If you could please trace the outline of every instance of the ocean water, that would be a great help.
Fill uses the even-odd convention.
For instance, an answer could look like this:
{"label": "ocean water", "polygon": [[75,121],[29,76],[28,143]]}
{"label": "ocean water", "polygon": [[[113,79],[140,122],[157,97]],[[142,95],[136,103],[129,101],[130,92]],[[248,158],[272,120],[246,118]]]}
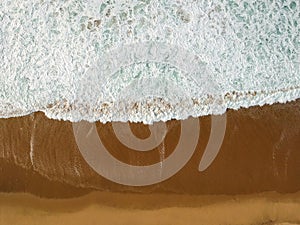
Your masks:
{"label": "ocean water", "polygon": [[213,114],[221,114],[230,109],[291,101],[300,98],[300,0],[240,0],[236,1],[226,0],[207,1],[140,0],[97,1],[93,0],[1,0],[0,5],[0,116],[5,118],[24,115],[37,111],[42,111],[51,118],[75,121],[85,120],[92,121],[141,121],[145,123]]}

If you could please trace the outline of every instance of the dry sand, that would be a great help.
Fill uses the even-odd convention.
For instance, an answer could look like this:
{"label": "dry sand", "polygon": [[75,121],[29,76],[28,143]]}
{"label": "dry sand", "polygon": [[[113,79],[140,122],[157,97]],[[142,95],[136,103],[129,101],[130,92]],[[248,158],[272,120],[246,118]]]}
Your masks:
{"label": "dry sand", "polygon": [[238,225],[254,225],[293,224],[300,223],[300,193],[290,194],[264,193],[248,195],[226,196],[222,195],[218,196],[211,195],[207,196],[198,196],[167,194],[127,194],[103,192],[97,192],[78,198],[63,200],[43,199],[27,194],[0,194],[0,224],[18,224],[27,225],[53,224],[92,225],[96,224],[133,225],[138,224],[157,225],[161,224],[184,225],[194,224],[213,225],[223,224]]}

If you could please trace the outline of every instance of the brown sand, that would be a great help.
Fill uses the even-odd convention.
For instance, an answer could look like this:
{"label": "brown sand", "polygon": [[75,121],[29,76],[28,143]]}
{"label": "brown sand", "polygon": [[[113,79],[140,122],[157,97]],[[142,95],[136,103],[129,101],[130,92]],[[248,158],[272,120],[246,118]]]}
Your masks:
{"label": "brown sand", "polygon": [[[300,100],[286,104],[276,104],[271,106],[257,107],[235,111],[227,111],[227,128],[223,144],[219,153],[212,165],[203,172],[198,172],[198,166],[210,134],[211,118],[207,117],[200,118],[201,130],[198,145],[190,161],[176,175],[161,183],[145,187],[130,187],[114,183],[107,180],[92,170],[80,153],[76,144],[71,122],[53,120],[46,118],[42,112],[23,117],[6,119],[0,119],[0,190],[7,192],[24,191],[47,197],[68,197],[81,195],[93,190],[125,191],[151,193],[226,194],[240,194],[255,193],[264,191],[293,192],[300,191]],[[149,164],[160,161],[160,146],[152,151],[140,153],[129,149],[121,144],[115,137],[110,123],[104,124],[97,123],[97,127],[100,138],[112,155],[125,162],[132,164]],[[180,132],[180,122],[174,120],[168,122],[169,132],[163,143],[165,148],[166,157],[171,153],[179,138]],[[132,124],[131,128],[136,135],[146,136],[148,131],[142,124]]]}
{"label": "brown sand", "polygon": [[44,225],[56,224],[89,225],[96,224],[133,225],[138,224],[157,225],[161,224],[184,225],[194,224],[213,225],[223,224],[240,225],[253,225],[296,224],[300,224],[300,193],[290,194],[263,193],[254,195],[224,196],[216,196],[212,195],[206,196],[197,196],[166,194],[126,194],[103,192],[96,192],[83,197],[65,200],[42,199],[28,194],[0,194],[0,224]]}
{"label": "brown sand", "polygon": [[[300,223],[300,152],[300,100],[290,103],[228,111],[226,134],[220,152],[211,166],[202,173],[197,169],[210,135],[211,121],[210,116],[200,118],[201,131],[197,147],[190,161],[175,175],[169,179],[160,183],[144,187],[130,187],[114,183],[104,178],[91,169],[78,149],[70,122],[52,120],[45,117],[43,113],[37,113],[27,116],[0,120],[0,191],[5,193],[0,194],[0,224],[209,224],[272,224],[286,222]],[[160,161],[162,145],[148,152],[140,153],[127,148],[116,139],[110,123],[104,124],[97,123],[97,130],[100,138],[112,155],[122,161],[135,165],[147,165]],[[167,121],[168,133],[162,144],[165,149],[165,157],[171,154],[178,141],[180,134],[180,121]],[[141,124],[131,124],[131,130],[137,137],[144,138],[150,134],[148,128]],[[35,196],[47,197],[52,199],[39,198]],[[24,192],[36,195],[20,194]]]}

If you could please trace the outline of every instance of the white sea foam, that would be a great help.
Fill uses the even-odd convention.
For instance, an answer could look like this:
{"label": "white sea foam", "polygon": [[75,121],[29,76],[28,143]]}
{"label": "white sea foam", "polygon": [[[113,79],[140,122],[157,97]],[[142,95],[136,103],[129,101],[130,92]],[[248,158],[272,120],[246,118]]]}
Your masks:
{"label": "white sea foam", "polygon": [[48,117],[73,121],[85,120],[92,121],[141,121],[148,123],[160,120],[183,119],[188,117],[223,113],[229,108],[237,109],[241,107],[245,107],[291,101],[300,97],[300,2],[296,0],[276,1],[272,0],[216,1],[131,0],[105,1],[79,0],[2,0],[0,6],[0,117],[8,117],[24,115],[36,111],[44,111]]}

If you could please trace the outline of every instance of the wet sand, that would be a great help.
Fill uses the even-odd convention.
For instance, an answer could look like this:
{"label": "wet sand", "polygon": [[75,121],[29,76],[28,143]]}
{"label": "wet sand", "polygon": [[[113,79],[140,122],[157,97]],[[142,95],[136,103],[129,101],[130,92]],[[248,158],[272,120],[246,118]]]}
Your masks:
{"label": "wet sand", "polygon": [[[197,170],[210,135],[211,123],[211,116],[203,117],[199,119],[201,129],[199,139],[194,153],[188,163],[176,174],[167,180],[160,183],[144,187],[133,187],[117,184],[106,179],[94,171],[88,164],[77,147],[72,127],[72,123],[48,119],[43,113],[36,113],[28,116],[8,119],[0,119],[0,190],[6,192],[27,192],[46,197],[73,197],[87,193],[91,190],[148,193],[223,194],[248,194],[269,191],[284,193],[300,191],[300,100],[291,103],[237,110],[231,110],[227,112],[227,125],[224,140],[219,153],[209,168],[201,173]],[[98,134],[109,153],[119,160],[132,165],[148,165],[160,161],[162,146],[165,159],[171,154],[179,140],[180,132],[180,121],[173,120],[167,122],[168,132],[162,144],[149,152],[136,152],[121,144],[113,133],[111,123],[103,124],[97,123]],[[141,124],[131,124],[131,131],[140,138],[146,137],[149,133],[148,127]]]}

